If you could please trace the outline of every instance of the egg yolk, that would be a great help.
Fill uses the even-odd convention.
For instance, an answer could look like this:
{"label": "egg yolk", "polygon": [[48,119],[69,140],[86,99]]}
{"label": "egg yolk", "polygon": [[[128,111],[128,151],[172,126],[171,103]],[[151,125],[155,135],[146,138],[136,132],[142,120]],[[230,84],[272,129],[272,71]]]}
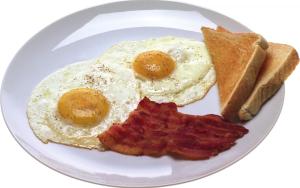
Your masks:
{"label": "egg yolk", "polygon": [[148,51],[140,54],[136,57],[133,63],[133,68],[136,73],[141,76],[145,78],[152,79],[152,80],[165,78],[166,77],[172,73],[175,68],[175,63],[173,59],[167,54],[163,52],[159,51]]}
{"label": "egg yolk", "polygon": [[68,122],[72,123],[74,125],[84,128],[89,128],[94,126],[102,120],[107,114],[109,110],[109,104],[105,97],[98,91],[93,89],[83,88],[77,88],[79,89],[74,89],[67,92],[62,95],[58,102],[58,111],[62,118]]}

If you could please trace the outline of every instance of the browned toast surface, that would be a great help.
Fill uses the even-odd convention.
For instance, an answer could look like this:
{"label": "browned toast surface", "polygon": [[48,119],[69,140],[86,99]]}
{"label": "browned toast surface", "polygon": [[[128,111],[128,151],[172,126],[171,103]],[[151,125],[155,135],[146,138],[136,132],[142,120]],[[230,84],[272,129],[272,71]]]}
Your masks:
{"label": "browned toast surface", "polygon": [[284,44],[273,43],[269,43],[269,47],[267,51],[267,57],[262,66],[260,71],[253,91],[239,112],[239,116],[241,120],[249,120],[253,118],[257,114],[261,107],[267,100],[273,96],[282,85],[284,81],[292,72],[296,66],[299,62],[299,58],[297,53],[295,49],[291,46]]}
{"label": "browned toast surface", "polygon": [[205,42],[213,62],[216,72],[217,81],[221,106],[221,114],[227,119],[234,121],[238,121],[238,112],[249,96],[254,86],[256,78],[266,54],[265,50],[268,46],[267,42],[259,35],[252,33],[242,33],[236,34],[203,27],[202,30]]}
{"label": "browned toast surface", "polygon": [[[256,81],[255,86],[251,94],[245,103],[241,108],[239,112],[239,118],[242,120],[249,120],[253,118],[259,111],[263,104],[275,94],[282,85],[284,81],[292,72],[295,68],[299,62],[299,57],[297,51],[293,47],[289,45],[269,42],[268,44],[269,46],[267,50],[267,56],[261,68]],[[222,27],[218,26],[217,30],[230,33],[231,32]]]}

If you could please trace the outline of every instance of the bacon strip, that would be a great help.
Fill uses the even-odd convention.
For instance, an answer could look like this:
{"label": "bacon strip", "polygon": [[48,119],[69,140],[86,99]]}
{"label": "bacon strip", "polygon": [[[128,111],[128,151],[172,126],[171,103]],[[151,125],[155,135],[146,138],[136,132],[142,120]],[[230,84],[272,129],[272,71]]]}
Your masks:
{"label": "bacon strip", "polygon": [[175,103],[163,103],[159,104],[152,101],[145,97],[139,104],[136,110],[132,112],[127,120],[123,123],[113,125],[106,131],[98,136],[101,143],[108,149],[121,153],[131,155],[148,155],[157,157],[168,154],[178,158],[194,160],[201,159],[207,159],[219,153],[232,147],[237,139],[248,133],[247,129],[240,125],[231,123],[225,120],[221,116],[210,114],[211,115],[200,116],[184,114],[177,111],[177,107]]}

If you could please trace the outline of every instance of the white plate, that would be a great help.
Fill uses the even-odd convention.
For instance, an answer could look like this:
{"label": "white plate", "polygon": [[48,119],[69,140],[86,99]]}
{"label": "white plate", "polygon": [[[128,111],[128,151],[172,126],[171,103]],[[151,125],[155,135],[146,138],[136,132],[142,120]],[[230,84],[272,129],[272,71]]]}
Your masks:
{"label": "white plate", "polygon": [[[176,160],[167,156],[159,158],[127,156],[112,152],[98,152],[55,144],[43,144],[34,136],[28,125],[27,118],[25,113],[27,101],[33,88],[46,76],[59,68],[76,61],[96,57],[113,44],[125,40],[141,39],[169,35],[180,36],[202,40],[202,36],[199,30],[202,25],[216,26],[214,24],[221,25],[233,31],[249,31],[246,27],[227,17],[206,9],[186,4],[172,2],[150,1],[133,1],[129,2],[121,2],[103,5],[78,12],[64,18],[52,24],[30,39],[17,54],[9,66],[3,81],[1,95],[2,111],[9,130],[23,148],[35,158],[44,164],[64,174],[83,180],[95,183],[108,185],[132,187],[168,185],[192,180],[206,176],[224,168],[239,160],[260,143],[273,127],[280,113],[284,98],[284,86],[280,89],[274,97],[264,106],[259,115],[245,125],[251,131],[241,139],[234,147],[209,160],[198,161]],[[195,114],[219,113],[218,97],[216,87],[213,87],[203,100],[187,106],[182,111]]]}

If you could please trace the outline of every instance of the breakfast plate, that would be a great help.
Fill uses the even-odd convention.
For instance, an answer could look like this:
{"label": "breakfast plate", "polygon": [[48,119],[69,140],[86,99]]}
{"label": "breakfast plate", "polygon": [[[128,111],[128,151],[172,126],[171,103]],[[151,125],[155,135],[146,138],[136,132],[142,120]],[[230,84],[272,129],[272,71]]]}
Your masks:
{"label": "breakfast plate", "polygon": [[[52,143],[44,144],[36,138],[29,126],[26,114],[27,104],[32,91],[41,80],[51,73],[71,63],[93,58],[98,56],[111,46],[122,41],[139,40],[167,36],[185,37],[203,41],[203,37],[199,31],[202,26],[214,27],[221,25],[233,31],[244,32],[251,30],[232,19],[210,10],[183,3],[164,1],[122,1],[124,2],[111,3],[87,9],[70,15],[50,25],[31,38],[20,50],[9,65],[2,84],[1,95],[2,113],[10,131],[20,145],[31,155],[42,163],[51,168],[66,175],[93,183],[115,186],[134,187],[161,186],[185,182],[204,177],[225,168],[245,156],[259,144],[267,135],[275,124],[280,114],[284,99],[284,85],[266,104],[255,118],[244,125],[249,131],[234,147],[208,160],[193,161],[176,159],[166,156],[156,158],[145,156],[129,156],[109,151],[103,152],[66,146]],[[218,89],[214,85],[203,99],[180,108],[179,111],[190,114],[220,114],[219,107]]]}

